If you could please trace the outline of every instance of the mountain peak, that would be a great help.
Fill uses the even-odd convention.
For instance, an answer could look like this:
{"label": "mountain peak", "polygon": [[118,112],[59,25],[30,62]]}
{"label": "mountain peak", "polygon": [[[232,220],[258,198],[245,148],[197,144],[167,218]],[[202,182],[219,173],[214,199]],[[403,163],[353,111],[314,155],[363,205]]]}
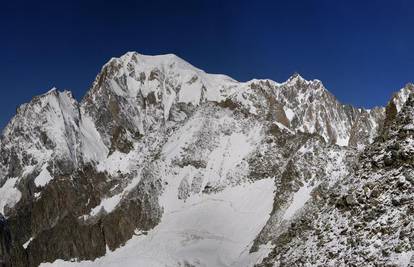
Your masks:
{"label": "mountain peak", "polygon": [[110,66],[116,65],[117,66],[121,65],[125,67],[132,66],[139,66],[142,68],[155,68],[153,67],[161,68],[167,66],[178,68],[176,69],[193,70],[199,72],[205,72],[195,67],[183,59],[176,55],[171,53],[167,54],[155,55],[146,55],[133,51],[131,51],[124,54],[119,57],[113,57],[105,64],[103,68]]}
{"label": "mountain peak", "polygon": [[400,111],[407,100],[410,94],[414,92],[414,85],[411,83],[409,83],[404,86],[404,87],[394,94],[391,100],[395,105],[398,112],[399,111]]}
{"label": "mountain peak", "polygon": [[297,84],[297,83],[302,84],[309,85],[311,84],[323,86],[322,82],[319,80],[315,79],[311,80],[307,80],[297,72],[296,72],[291,76],[289,77],[287,81],[283,83],[284,85],[293,86]]}
{"label": "mountain peak", "polygon": [[[170,102],[177,94],[180,102],[190,102],[195,105],[199,103],[203,98],[211,100],[219,100],[223,98],[223,94],[226,95],[232,93],[226,89],[233,86],[239,82],[225,75],[210,74],[192,65],[183,59],[174,54],[154,55],[145,55],[135,52],[129,52],[117,58],[111,58],[103,67],[101,72],[97,77],[90,92],[89,91],[85,99],[95,99],[88,96],[94,95],[97,90],[102,87],[112,90],[117,95],[122,96],[135,97],[141,92],[145,99],[152,91],[165,100],[171,97]],[[164,103],[164,107],[171,104]]]}
{"label": "mountain peak", "polygon": [[303,78],[298,72],[293,73],[291,76],[290,76],[286,82],[287,83],[292,84],[296,84],[298,82],[309,82]]}

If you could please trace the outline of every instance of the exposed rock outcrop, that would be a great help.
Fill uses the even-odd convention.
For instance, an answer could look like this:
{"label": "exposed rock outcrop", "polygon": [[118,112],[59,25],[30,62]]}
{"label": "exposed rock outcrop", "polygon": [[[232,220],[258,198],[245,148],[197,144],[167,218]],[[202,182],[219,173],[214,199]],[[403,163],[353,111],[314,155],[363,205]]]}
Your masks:
{"label": "exposed rock outcrop", "polygon": [[289,225],[273,242],[276,246],[260,266],[266,266],[276,264],[277,266],[292,265],[358,266],[364,265],[373,266],[411,266],[414,262],[414,226],[412,222],[414,218],[412,171],[414,164],[413,158],[414,154],[413,140],[414,136],[414,96],[412,93],[402,108],[386,126],[387,135],[368,146],[360,156],[356,170],[337,182],[334,186],[326,188],[325,194],[318,197],[314,196],[312,201],[308,205],[309,212],[303,214]]}
{"label": "exposed rock outcrop", "polygon": [[7,267],[11,266],[11,255],[10,255],[12,243],[11,245],[11,234],[6,220],[2,214],[0,212],[0,266],[3,267]]}

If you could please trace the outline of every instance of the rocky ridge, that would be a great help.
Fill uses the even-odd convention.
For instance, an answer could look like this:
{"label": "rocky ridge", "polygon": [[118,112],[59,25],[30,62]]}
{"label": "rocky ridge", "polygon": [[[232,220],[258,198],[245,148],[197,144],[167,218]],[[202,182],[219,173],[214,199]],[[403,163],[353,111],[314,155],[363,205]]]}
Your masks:
{"label": "rocky ridge", "polygon": [[[414,266],[413,247],[414,243],[413,214],[413,182],[412,173],[414,105],[414,97],[412,93],[408,98],[398,114],[389,126],[387,137],[380,136],[360,154],[355,171],[349,174],[332,186],[320,186],[311,201],[307,203],[307,213],[301,215],[273,240],[275,245],[273,250],[260,266],[283,266],[287,265],[310,266]],[[317,192],[322,190],[323,194]]]}

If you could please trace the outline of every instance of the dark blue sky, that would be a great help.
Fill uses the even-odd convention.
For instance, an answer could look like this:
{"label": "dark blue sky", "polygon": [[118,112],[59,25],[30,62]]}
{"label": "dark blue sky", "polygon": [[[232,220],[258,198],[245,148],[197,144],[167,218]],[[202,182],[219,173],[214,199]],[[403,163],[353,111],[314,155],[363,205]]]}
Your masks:
{"label": "dark blue sky", "polygon": [[63,89],[70,89],[78,99],[82,97],[103,65],[110,57],[119,56],[128,51],[137,51],[144,54],[174,53],[207,72],[228,74],[241,82],[254,78],[268,78],[278,81],[285,81],[295,70],[308,79],[320,79],[331,92],[342,102],[367,107],[385,104],[393,92],[414,79],[414,1],[334,1],[330,0],[310,1],[231,1],[199,0],[177,1],[86,1],[18,1],[2,1],[0,9],[0,75],[1,81],[0,114],[0,129],[12,117],[18,105],[30,100],[32,96],[42,93],[54,86]]}

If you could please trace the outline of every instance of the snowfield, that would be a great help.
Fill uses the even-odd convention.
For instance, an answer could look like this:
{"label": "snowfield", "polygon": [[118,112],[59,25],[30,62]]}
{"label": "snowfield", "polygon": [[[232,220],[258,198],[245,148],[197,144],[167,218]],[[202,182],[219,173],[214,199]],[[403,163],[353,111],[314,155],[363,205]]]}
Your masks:
{"label": "snowfield", "polygon": [[[121,266],[125,267],[140,266],[162,267],[169,266],[185,266],[189,264],[199,266],[251,266],[261,260],[269,250],[265,247],[256,253],[248,254],[252,242],[263,227],[269,217],[273,202],[274,183],[272,179],[265,179],[256,182],[227,188],[216,194],[193,195],[185,200],[181,200],[168,202],[164,200],[166,211],[161,220],[160,224],[146,234],[138,233],[122,247],[114,251],[108,251],[105,256],[94,261],[74,262],[66,262],[59,259],[53,263],[43,263],[41,267],[58,266],[84,267],[105,266]],[[177,188],[172,182],[170,188]],[[167,190],[164,196],[168,196],[169,191]]]}

